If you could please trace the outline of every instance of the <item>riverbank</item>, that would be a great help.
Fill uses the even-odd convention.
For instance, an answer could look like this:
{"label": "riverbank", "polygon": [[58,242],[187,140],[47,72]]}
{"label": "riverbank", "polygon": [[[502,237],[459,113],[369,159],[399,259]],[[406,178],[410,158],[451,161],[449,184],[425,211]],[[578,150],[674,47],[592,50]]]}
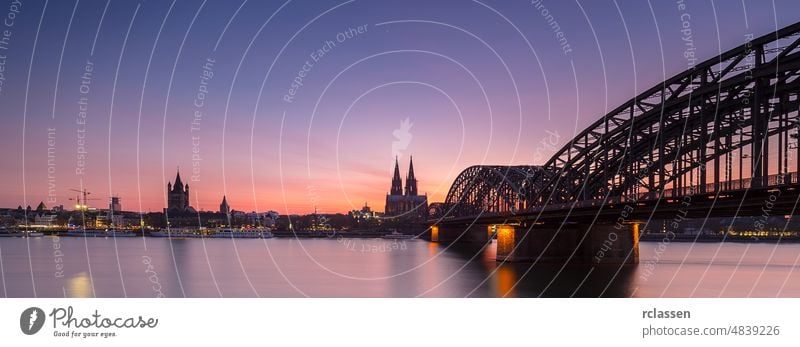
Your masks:
{"label": "riverbank", "polygon": [[[382,238],[387,237],[406,236],[411,237],[420,235],[411,231],[407,231],[397,234],[393,234],[393,231],[383,230],[366,229],[364,230],[330,231],[306,230],[276,230],[271,232],[274,237],[281,238]],[[69,230],[55,230],[51,229],[34,232],[30,232],[19,230],[9,230],[5,232],[0,232],[0,237],[27,237],[50,236],[83,236],[79,235],[67,234]],[[135,230],[126,230],[126,232],[131,233],[138,237],[145,237],[162,238],[167,236],[157,235],[150,234],[155,231],[137,229]],[[181,238],[178,234],[173,238]]]}

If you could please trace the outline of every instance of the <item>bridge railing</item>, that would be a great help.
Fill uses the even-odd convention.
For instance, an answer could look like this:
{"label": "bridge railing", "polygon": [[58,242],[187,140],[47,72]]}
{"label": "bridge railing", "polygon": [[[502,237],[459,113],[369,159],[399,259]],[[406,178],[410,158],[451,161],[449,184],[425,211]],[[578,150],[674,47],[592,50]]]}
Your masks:
{"label": "bridge railing", "polygon": [[800,175],[796,172],[782,174],[775,174],[758,178],[748,178],[721,182],[717,184],[711,183],[705,185],[705,191],[701,191],[701,186],[697,185],[679,188],[672,188],[661,191],[655,191],[639,193],[636,197],[624,196],[610,197],[607,199],[595,199],[579,201],[576,203],[571,203],[551,204],[546,206],[544,210],[554,210],[573,207],[586,207],[599,206],[607,204],[633,203],[663,199],[670,199],[679,198],[692,195],[705,194],[714,195],[712,194],[731,192],[749,189],[755,187],[761,188],[778,187],[791,184],[798,184]]}
{"label": "bridge railing", "polygon": [[789,184],[798,184],[799,176],[797,172],[790,173],[776,174],[754,178],[747,178],[706,184],[704,190],[701,190],[702,186],[698,185],[676,188],[672,188],[662,191],[654,191],[639,193],[635,198],[621,197],[617,202],[624,202],[650,200],[655,200],[661,198],[675,198],[706,193],[709,194],[715,194],[719,192],[730,192],[748,189],[755,187],[776,187]]}

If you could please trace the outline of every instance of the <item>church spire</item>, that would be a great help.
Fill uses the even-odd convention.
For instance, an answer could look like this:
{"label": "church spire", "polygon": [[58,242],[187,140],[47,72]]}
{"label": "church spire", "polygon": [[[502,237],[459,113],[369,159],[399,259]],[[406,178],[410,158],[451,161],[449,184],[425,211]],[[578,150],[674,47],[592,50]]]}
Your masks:
{"label": "church spire", "polygon": [[402,195],[403,193],[402,182],[399,169],[399,165],[397,157],[396,157],[391,189],[390,191],[390,195]]}
{"label": "church spire", "polygon": [[410,158],[409,170],[406,179],[406,186],[405,195],[413,196],[417,196],[417,181],[414,174],[413,163],[413,155]]}
{"label": "church spire", "polygon": [[415,180],[413,165],[413,156],[410,156],[410,160],[409,169],[407,177],[407,180]]}
{"label": "church spire", "polygon": [[230,207],[228,203],[225,195],[223,195],[223,199],[220,205],[219,211],[220,213],[228,215],[230,212]]}
{"label": "church spire", "polygon": [[173,186],[182,190],[184,188],[183,185],[182,181],[181,181],[179,169],[178,170],[176,176],[176,178]]}

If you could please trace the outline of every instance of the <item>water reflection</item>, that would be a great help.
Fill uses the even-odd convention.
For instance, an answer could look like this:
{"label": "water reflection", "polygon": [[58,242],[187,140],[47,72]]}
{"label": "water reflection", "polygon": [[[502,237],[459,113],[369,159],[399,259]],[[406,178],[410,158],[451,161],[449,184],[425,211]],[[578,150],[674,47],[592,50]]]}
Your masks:
{"label": "water reflection", "polygon": [[481,271],[475,272],[463,271],[465,275],[472,275],[474,282],[481,283],[470,296],[485,297],[630,297],[634,292],[632,281],[637,266],[627,265],[623,266],[611,265],[598,266],[576,263],[566,265],[547,263],[505,263],[495,261],[496,243],[486,244],[461,244],[439,245],[440,252],[465,260],[473,259],[467,265],[480,265]]}
{"label": "water reflection", "polygon": [[499,295],[497,296],[506,297],[515,297],[515,286],[518,279],[515,271],[513,267],[507,266],[501,266],[498,270],[495,276],[496,290]]}
{"label": "water reflection", "polygon": [[91,278],[87,272],[81,272],[67,279],[67,284],[65,288],[67,297],[78,298],[88,298],[95,297],[93,290],[93,286]]}
{"label": "water reflection", "polygon": [[[111,239],[93,239],[86,242],[79,238],[61,239],[65,278],[54,276],[52,242],[30,242],[30,254],[25,239],[3,238],[0,242],[3,279],[7,286],[4,295],[11,297],[32,297],[34,285],[37,295],[43,297],[124,297],[258,297],[561,297],[693,297],[800,296],[800,271],[794,271],[800,252],[800,244],[671,244],[667,250],[656,252],[657,243],[641,243],[641,265],[631,266],[536,263],[501,263],[494,261],[496,244],[439,244],[416,240],[405,241],[406,248],[383,252],[360,252],[349,249],[335,240],[285,239],[255,240],[227,240],[175,240],[148,238],[145,245],[141,240],[116,239],[116,249]],[[392,241],[380,239],[357,240],[369,249],[381,249]]]}

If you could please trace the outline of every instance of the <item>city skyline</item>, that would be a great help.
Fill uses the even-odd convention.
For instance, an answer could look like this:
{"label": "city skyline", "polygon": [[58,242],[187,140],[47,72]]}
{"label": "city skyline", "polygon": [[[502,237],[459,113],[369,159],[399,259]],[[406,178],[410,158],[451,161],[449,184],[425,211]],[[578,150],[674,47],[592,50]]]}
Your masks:
{"label": "city skyline", "polygon": [[178,166],[192,189],[191,205],[200,210],[216,210],[223,195],[234,209],[287,213],[342,212],[358,209],[367,201],[377,208],[388,191],[395,156],[402,161],[414,154],[420,194],[427,194],[429,202],[442,201],[455,177],[466,167],[478,164],[527,165],[543,163],[579,131],[617,105],[666,78],[745,41],[748,35],[759,36],[796,21],[799,4],[779,0],[775,8],[751,6],[746,2],[722,6],[696,1],[647,4],[626,1],[610,7],[606,4],[524,2],[403,3],[319,2],[312,4],[141,3],[85,2],[25,2],[1,45],[4,70],[0,95],[6,124],[0,131],[0,143],[8,151],[0,182],[0,206],[70,205],[71,189],[89,189],[95,197],[121,196],[126,210],[148,212],[166,208],[166,187]]}

